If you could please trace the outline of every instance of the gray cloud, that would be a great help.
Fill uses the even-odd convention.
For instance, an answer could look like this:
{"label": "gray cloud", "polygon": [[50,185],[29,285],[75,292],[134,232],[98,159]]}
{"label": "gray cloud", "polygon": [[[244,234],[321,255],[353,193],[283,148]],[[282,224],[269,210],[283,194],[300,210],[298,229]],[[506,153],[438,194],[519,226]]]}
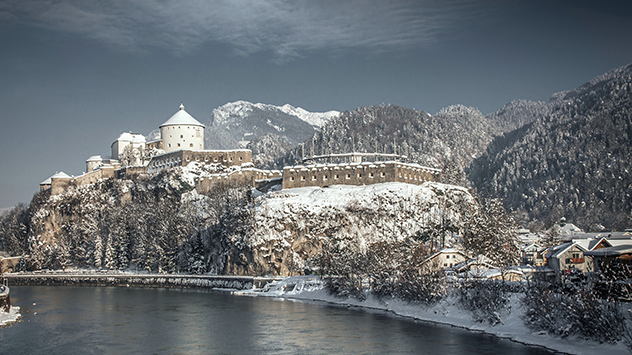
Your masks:
{"label": "gray cloud", "polygon": [[454,1],[446,2],[430,0],[391,1],[371,0],[337,1],[243,0],[221,1],[164,1],[142,0],[133,1],[33,0],[5,0],[0,6],[0,19],[61,31],[92,39],[127,50],[141,50],[148,47],[172,48],[175,52],[189,53],[207,41],[228,44],[238,53],[245,56],[259,52],[270,51],[280,58],[290,58],[311,50],[338,50],[350,48],[367,48],[373,50],[386,50],[428,45],[438,41],[438,34],[454,30],[459,22],[480,12],[472,1]]}

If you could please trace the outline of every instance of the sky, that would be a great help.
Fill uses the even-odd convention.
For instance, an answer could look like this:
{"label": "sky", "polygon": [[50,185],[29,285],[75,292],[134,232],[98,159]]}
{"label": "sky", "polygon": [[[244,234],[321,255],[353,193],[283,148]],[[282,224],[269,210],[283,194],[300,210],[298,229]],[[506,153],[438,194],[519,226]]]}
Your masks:
{"label": "sky", "polygon": [[525,0],[484,1],[392,0],[263,0],[183,1],[149,0],[126,1],[58,0],[0,0],[0,208],[29,202],[41,182],[59,170],[75,176],[83,174],[87,157],[95,155],[109,156],[110,144],[123,132],[149,133],[175,113],[181,102],[198,121],[207,124],[215,107],[238,100],[280,105],[287,103],[310,111],[347,110],[378,104],[394,104],[434,114],[448,105],[461,104],[477,108],[484,114],[494,112],[513,99],[546,100],[555,92],[572,89],[605,72],[632,62],[632,10],[626,1],[559,1]]}

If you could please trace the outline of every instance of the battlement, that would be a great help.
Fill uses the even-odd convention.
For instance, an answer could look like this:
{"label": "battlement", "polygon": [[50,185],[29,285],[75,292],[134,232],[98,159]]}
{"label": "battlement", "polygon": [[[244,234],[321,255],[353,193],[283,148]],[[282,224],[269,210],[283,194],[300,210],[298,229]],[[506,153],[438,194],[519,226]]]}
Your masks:
{"label": "battlement", "polygon": [[379,161],[377,162],[349,163],[334,164],[302,165],[283,167],[283,189],[312,186],[318,186],[323,187],[331,185],[365,185],[389,182],[402,182],[419,185],[427,181],[437,181],[441,170],[413,164],[394,161]]}

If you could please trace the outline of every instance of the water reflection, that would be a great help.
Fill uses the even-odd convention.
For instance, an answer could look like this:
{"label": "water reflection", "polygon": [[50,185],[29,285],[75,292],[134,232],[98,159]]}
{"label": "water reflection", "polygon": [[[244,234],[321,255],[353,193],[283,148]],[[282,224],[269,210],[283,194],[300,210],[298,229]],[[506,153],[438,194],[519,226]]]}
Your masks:
{"label": "water reflection", "polygon": [[240,297],[221,293],[189,290],[80,287],[12,287],[13,302],[22,308],[23,322],[0,330],[2,353],[54,354],[63,353],[113,353],[258,354],[384,354],[496,354],[501,353],[524,354],[542,354],[548,352],[480,334],[449,327],[423,323],[397,317],[382,312],[252,297]]}

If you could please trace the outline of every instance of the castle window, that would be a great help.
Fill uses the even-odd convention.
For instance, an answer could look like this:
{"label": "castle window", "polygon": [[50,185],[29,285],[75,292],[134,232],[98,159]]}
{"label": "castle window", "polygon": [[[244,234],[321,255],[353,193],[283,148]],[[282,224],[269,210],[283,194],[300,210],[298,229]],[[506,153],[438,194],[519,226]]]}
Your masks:
{"label": "castle window", "polygon": [[305,176],[301,176],[300,181],[305,181]]}
{"label": "castle window", "polygon": [[190,147],[193,147],[193,143],[190,143]]}
{"label": "castle window", "polygon": [[182,145],[179,143],[177,143],[177,146],[180,147]]}
{"label": "castle window", "polygon": [[372,178],[374,177],[374,173],[372,171],[370,174],[369,172],[369,177]]}
{"label": "castle window", "polygon": [[346,174],[346,179],[350,179],[351,177],[351,175],[350,174]]}
{"label": "castle window", "polygon": [[359,173],[358,176],[358,178],[362,178],[362,173]]}
{"label": "castle window", "polygon": [[183,138],[183,135],[179,136],[182,138]]}
{"label": "castle window", "polygon": [[335,174],[334,177],[335,180],[339,179],[339,175],[337,174]]}
{"label": "castle window", "polygon": [[239,157],[239,161],[242,161],[243,159],[243,157]]}
{"label": "castle window", "polygon": [[292,177],[294,176],[290,177],[290,181],[294,181],[294,177]]}
{"label": "castle window", "polygon": [[385,172],[381,172],[381,177],[385,177]]}
{"label": "castle window", "polygon": [[168,146],[171,147],[171,144],[169,142]]}
{"label": "castle window", "polygon": [[323,176],[323,181],[327,181],[328,180],[328,176],[326,175]]}
{"label": "castle window", "polygon": [[315,175],[312,176],[312,181],[315,181],[317,179]]}

